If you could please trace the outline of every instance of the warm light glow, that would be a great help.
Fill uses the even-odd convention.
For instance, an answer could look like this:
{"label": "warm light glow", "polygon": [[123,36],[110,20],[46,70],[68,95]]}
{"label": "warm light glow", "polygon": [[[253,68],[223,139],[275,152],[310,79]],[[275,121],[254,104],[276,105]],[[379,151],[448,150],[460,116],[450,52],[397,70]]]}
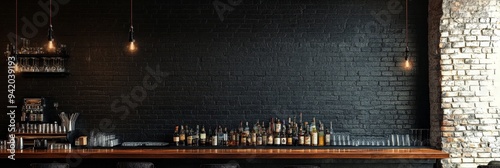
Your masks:
{"label": "warm light glow", "polygon": [[48,45],[48,49],[54,49],[55,48],[52,40],[50,41],[49,41]]}
{"label": "warm light glow", "polygon": [[129,49],[129,50],[133,52],[134,51],[137,49],[135,45],[135,43],[134,41],[130,42]]}
{"label": "warm light glow", "polygon": [[410,62],[409,64],[409,60],[406,60],[405,63],[405,67],[406,69],[410,69],[411,67]]}
{"label": "warm light glow", "polygon": [[19,73],[20,71],[20,69],[17,63],[16,62],[14,69],[14,73]]}

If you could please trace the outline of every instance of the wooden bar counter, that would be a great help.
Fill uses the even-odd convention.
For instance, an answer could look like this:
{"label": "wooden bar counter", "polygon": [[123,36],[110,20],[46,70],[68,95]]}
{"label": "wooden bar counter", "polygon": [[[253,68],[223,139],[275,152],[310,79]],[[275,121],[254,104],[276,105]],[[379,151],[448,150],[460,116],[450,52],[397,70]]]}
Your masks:
{"label": "wooden bar counter", "polygon": [[[75,157],[93,159],[107,158],[122,159],[148,158],[153,159],[158,159],[162,158],[167,159],[244,159],[250,158],[267,159],[441,159],[448,158],[449,154],[437,149],[423,148],[392,149],[388,148],[347,148],[343,149],[327,148],[294,149],[270,148],[238,149],[232,148],[226,149],[222,148],[214,149],[201,148],[183,149],[173,149],[169,148],[151,149],[132,148],[132,149],[57,149],[52,150],[48,149],[39,149],[35,150],[31,149],[16,150],[15,158],[39,159],[54,158],[52,159]],[[0,154],[5,158],[10,154],[3,150]]]}

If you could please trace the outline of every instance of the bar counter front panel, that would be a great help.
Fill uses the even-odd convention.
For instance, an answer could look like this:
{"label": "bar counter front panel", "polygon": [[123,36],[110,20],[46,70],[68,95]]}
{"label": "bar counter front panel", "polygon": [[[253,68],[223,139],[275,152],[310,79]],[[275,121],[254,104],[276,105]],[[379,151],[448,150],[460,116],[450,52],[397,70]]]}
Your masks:
{"label": "bar counter front panel", "polygon": [[[246,159],[250,158],[269,159],[439,159],[448,158],[449,154],[437,149],[423,148],[397,149],[312,149],[224,149],[145,149],[137,148],[135,149],[49,149],[35,150],[31,149],[17,150],[14,158],[66,158],[71,155],[83,158],[170,158],[193,159],[199,158],[208,159]],[[5,159],[7,154],[4,150],[3,154]]]}

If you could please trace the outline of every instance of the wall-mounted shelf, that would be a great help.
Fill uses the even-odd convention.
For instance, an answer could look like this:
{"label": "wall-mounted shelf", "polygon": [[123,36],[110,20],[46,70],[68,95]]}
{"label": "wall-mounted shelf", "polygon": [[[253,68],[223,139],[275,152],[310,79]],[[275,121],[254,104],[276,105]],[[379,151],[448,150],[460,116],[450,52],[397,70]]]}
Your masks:
{"label": "wall-mounted shelf", "polygon": [[20,74],[24,77],[64,77],[70,74],[67,68],[67,64],[70,56],[66,53],[60,53],[48,54],[17,54],[17,64],[20,70],[19,74]]}
{"label": "wall-mounted shelf", "polygon": [[24,57],[22,58],[27,57],[31,57],[40,58],[44,57],[53,58],[69,58],[69,55],[64,53],[59,54],[55,54],[56,53],[52,54],[18,54],[17,57],[19,58]]}

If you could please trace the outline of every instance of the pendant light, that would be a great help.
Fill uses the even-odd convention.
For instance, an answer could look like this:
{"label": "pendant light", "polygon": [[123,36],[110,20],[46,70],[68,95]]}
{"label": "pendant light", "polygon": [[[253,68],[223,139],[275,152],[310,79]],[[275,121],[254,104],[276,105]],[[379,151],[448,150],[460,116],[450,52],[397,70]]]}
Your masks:
{"label": "pendant light", "polygon": [[406,69],[410,69],[411,67],[409,59],[409,54],[410,50],[409,52],[408,41],[408,30],[409,32],[408,27],[408,0],[406,0],[406,17],[405,22],[406,20],[405,37],[405,42],[406,46],[405,51],[405,67]]}
{"label": "pendant light", "polygon": [[133,0],[130,0],[130,21],[129,38],[129,50],[132,52],[136,51],[137,49],[135,45],[134,33],[133,26],[133,17],[132,13],[133,9]]}
{"label": "pendant light", "polygon": [[53,43],[54,43],[53,33],[52,18],[52,0],[50,0],[49,11],[49,21],[48,38],[48,51],[53,51],[55,48]]}
{"label": "pendant light", "polygon": [[15,17],[16,25],[16,33],[15,44],[10,46],[12,47],[10,48],[11,52],[11,56],[12,54],[16,57],[15,59],[16,63],[15,64],[14,71],[15,73],[19,73],[20,69],[18,63],[18,59],[17,54],[18,54],[17,50],[18,46],[18,0],[16,0],[16,12]]}

